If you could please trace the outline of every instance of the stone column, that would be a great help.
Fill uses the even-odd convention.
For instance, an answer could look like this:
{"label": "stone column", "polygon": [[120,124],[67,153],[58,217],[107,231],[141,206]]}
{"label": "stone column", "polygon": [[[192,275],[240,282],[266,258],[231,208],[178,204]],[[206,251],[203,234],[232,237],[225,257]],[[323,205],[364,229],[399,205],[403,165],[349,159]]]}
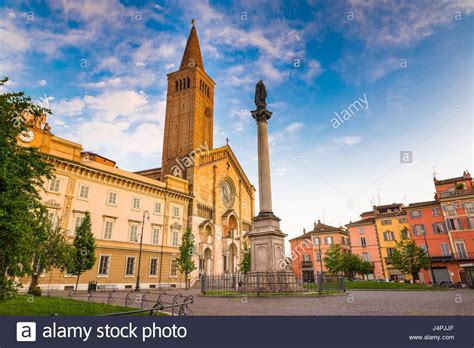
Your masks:
{"label": "stone column", "polygon": [[264,109],[260,109],[251,113],[257,122],[258,138],[258,163],[259,185],[259,199],[260,213],[272,213],[272,200],[271,187],[270,164],[268,140],[268,125],[267,121],[271,116],[271,112]]}
{"label": "stone column", "polygon": [[[251,272],[280,272],[285,271],[285,264],[284,239],[286,236],[280,229],[280,219],[273,214],[272,203],[270,166],[268,138],[268,121],[273,113],[266,109],[266,102],[262,100],[262,96],[266,97],[266,91],[262,92],[256,98],[256,103],[257,109],[251,112],[254,119],[256,120],[258,133],[258,161],[260,212],[254,219],[253,223],[252,230],[245,235],[250,238],[251,250]],[[263,82],[258,82],[257,86],[264,89]]]}

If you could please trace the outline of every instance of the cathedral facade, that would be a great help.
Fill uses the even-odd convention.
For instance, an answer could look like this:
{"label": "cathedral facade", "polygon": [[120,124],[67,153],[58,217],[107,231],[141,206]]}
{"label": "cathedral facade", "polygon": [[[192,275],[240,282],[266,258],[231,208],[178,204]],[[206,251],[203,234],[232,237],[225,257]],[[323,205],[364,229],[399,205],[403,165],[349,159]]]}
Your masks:
{"label": "cathedral facade", "polygon": [[[41,194],[52,221],[60,225],[71,241],[86,212],[91,214],[92,228],[96,241],[96,265],[80,277],[79,288],[86,289],[89,281],[96,281],[99,287],[122,289],[133,289],[139,272],[142,289],[183,285],[185,281],[176,264],[183,231],[191,228],[195,241],[194,260],[197,268],[191,275],[191,285],[202,273],[213,274],[238,272],[245,233],[251,230],[254,213],[254,189],[228,143],[214,149],[213,134],[214,82],[205,70],[196,30],[193,23],[179,70],[168,74],[167,100],[162,161],[162,167],[134,172],[119,169],[114,161],[97,154],[84,151],[81,145],[55,135],[44,119],[31,122],[30,130],[18,138],[20,146],[35,146],[54,164],[55,172],[53,178],[45,182],[45,187]],[[55,269],[40,276],[40,286],[49,289],[72,289],[77,278]],[[139,261],[140,241],[143,234],[142,257]]]}

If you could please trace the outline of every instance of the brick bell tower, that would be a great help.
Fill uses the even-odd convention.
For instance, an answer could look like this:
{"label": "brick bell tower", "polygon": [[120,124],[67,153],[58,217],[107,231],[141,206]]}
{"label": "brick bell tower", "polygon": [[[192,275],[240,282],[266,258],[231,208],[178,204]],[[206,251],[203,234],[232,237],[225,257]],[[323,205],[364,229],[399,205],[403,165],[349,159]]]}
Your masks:
{"label": "brick bell tower", "polygon": [[191,153],[213,148],[213,120],[214,82],[205,71],[195,24],[192,19],[192,27],[187,42],[179,70],[168,74],[167,98],[162,158],[162,180],[169,174],[186,179],[190,165]]}

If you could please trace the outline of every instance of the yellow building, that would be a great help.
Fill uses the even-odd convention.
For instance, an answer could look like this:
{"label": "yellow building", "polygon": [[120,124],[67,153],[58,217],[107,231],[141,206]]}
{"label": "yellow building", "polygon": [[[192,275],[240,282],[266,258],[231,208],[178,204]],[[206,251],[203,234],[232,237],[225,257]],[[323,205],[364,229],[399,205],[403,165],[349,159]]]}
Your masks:
{"label": "yellow building", "polygon": [[382,268],[385,278],[395,280],[400,280],[405,279],[404,275],[392,265],[390,258],[396,248],[396,242],[400,242],[404,238],[409,238],[409,231],[407,236],[403,236],[403,230],[409,227],[407,218],[404,209],[403,204],[395,203],[388,205],[383,205],[374,207],[375,211],[375,221],[378,238],[380,246],[380,250],[382,261]]}
{"label": "yellow building", "polygon": [[[96,240],[96,265],[80,277],[79,289],[86,289],[88,281],[97,281],[99,286],[106,285],[118,288],[134,288],[138,270],[139,241],[143,230],[143,250],[140,269],[141,287],[176,286],[184,283],[184,279],[176,269],[176,261],[183,232],[188,228],[192,228],[196,245],[194,259],[198,268],[191,276],[191,283],[198,279],[199,273],[212,273],[235,272],[238,268],[244,235],[251,229],[254,213],[254,189],[229,145],[213,149],[213,103],[214,83],[205,71],[196,30],[193,24],[179,70],[168,75],[168,86],[163,155],[163,167],[134,172],[118,169],[114,161],[94,153],[83,151],[81,145],[53,135],[45,117],[30,122],[30,130],[19,137],[19,145],[38,147],[54,165],[55,177],[47,182],[42,198],[49,210],[49,217],[61,226],[71,241],[87,210],[91,213],[92,227]],[[77,279],[57,270],[41,276],[40,286],[58,289],[71,288]]]}

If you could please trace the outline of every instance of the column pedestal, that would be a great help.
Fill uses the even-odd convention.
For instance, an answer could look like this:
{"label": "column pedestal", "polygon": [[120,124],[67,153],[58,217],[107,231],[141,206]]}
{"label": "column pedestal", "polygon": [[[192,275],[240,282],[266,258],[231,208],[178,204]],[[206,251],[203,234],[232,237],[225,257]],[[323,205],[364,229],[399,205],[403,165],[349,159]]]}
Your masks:
{"label": "column pedestal", "polygon": [[251,252],[251,272],[272,272],[285,271],[286,267],[284,239],[287,235],[280,230],[280,219],[272,213],[264,213],[254,218],[254,222],[252,231],[245,234],[250,238]]}

